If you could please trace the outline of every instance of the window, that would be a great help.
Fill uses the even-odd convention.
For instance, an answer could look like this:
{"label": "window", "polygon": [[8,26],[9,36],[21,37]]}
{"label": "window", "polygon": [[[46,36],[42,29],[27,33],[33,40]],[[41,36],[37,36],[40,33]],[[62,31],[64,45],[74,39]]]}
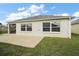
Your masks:
{"label": "window", "polygon": [[43,23],[43,31],[50,31],[50,23],[49,22],[47,23]]}
{"label": "window", "polygon": [[53,23],[47,22],[45,23],[43,23],[43,31],[48,32],[60,32],[60,23],[55,23],[57,22]]}
{"label": "window", "polygon": [[32,24],[21,24],[21,31],[32,31]]}
{"label": "window", "polygon": [[53,32],[60,32],[60,24],[56,23],[52,23],[51,26],[52,33]]}
{"label": "window", "polygon": [[21,24],[21,31],[25,31],[25,24]]}
{"label": "window", "polygon": [[27,31],[32,31],[32,24],[27,24]]}

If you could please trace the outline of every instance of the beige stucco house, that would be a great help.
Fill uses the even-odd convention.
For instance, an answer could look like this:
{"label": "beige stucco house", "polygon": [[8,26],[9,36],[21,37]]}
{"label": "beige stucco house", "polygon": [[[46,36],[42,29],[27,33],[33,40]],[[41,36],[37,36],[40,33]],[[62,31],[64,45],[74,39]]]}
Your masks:
{"label": "beige stucco house", "polygon": [[8,32],[9,34],[14,33],[17,35],[21,35],[32,36],[41,36],[56,37],[71,38],[71,21],[70,23],[71,17],[67,16],[59,16],[45,15],[40,15],[38,16],[34,16],[23,19],[15,20],[17,21],[8,22]]}
{"label": "beige stucco house", "polygon": [[79,20],[76,20],[72,22],[71,29],[72,33],[79,34]]}

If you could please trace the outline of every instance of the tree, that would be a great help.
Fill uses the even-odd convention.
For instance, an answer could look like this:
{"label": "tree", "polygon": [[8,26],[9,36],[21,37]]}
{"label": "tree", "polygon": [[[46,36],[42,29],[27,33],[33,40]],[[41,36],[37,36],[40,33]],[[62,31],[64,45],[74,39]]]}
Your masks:
{"label": "tree", "polygon": [[1,23],[0,23],[1,26],[3,24]]}

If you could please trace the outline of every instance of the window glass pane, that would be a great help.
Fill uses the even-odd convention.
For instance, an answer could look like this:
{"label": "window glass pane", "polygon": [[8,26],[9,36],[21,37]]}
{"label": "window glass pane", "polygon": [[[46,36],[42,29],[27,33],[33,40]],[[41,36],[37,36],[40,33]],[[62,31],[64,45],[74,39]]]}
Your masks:
{"label": "window glass pane", "polygon": [[50,28],[50,23],[43,23],[43,27],[46,28]]}
{"label": "window glass pane", "polygon": [[21,24],[21,27],[25,27],[25,24]]}
{"label": "window glass pane", "polygon": [[32,31],[32,24],[27,24],[27,31]]}
{"label": "window glass pane", "polygon": [[21,24],[21,31],[25,31],[25,24]]}
{"label": "window glass pane", "polygon": [[25,31],[25,28],[21,28],[21,31]]}
{"label": "window glass pane", "polygon": [[27,31],[32,31],[32,28],[27,28]]}
{"label": "window glass pane", "polygon": [[43,23],[43,31],[50,31],[50,22],[46,23]]}
{"label": "window glass pane", "polygon": [[50,28],[43,28],[43,31],[50,31]]}
{"label": "window glass pane", "polygon": [[60,24],[56,23],[53,23],[51,24],[52,28],[51,26],[52,32],[60,32]]}

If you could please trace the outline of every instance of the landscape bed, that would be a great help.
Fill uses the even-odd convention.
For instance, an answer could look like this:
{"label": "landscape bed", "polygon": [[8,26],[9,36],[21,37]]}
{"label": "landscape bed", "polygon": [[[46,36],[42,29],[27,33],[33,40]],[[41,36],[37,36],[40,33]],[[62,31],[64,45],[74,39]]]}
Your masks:
{"label": "landscape bed", "polygon": [[34,48],[28,48],[16,45],[5,43],[0,42],[0,55],[3,56],[23,56],[21,55],[26,56],[79,56],[79,35],[73,34],[72,33],[72,38],[70,39],[64,38],[60,38],[54,37],[56,38],[52,37],[44,37],[42,41]]}

